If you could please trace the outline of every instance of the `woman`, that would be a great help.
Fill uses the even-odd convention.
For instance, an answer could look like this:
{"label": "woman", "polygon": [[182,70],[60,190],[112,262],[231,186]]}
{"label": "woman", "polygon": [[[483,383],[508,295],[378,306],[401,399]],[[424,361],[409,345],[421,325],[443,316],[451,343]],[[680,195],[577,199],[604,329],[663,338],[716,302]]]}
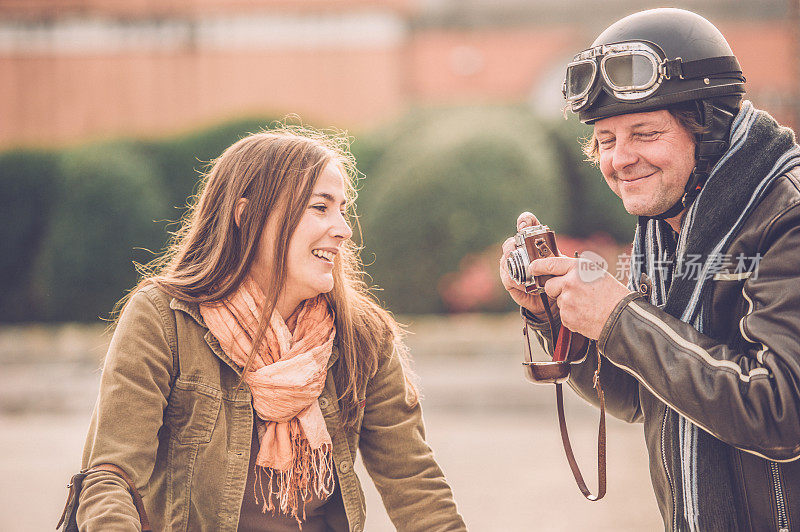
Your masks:
{"label": "woman", "polygon": [[[461,530],[465,528],[443,475],[425,441],[420,408],[413,386],[408,382],[397,324],[371,297],[361,277],[356,248],[350,239],[355,171],[344,141],[307,131],[285,129],[251,135],[232,145],[216,160],[206,176],[199,197],[164,257],[153,263],[123,308],[105,362],[100,391],[83,456],[84,467],[110,463],[124,470],[137,487],[154,530],[364,530],[364,497],[352,467],[358,448],[395,526],[401,530]],[[136,529],[140,520],[125,481],[113,472],[97,471],[84,478],[77,518],[81,530]]]}

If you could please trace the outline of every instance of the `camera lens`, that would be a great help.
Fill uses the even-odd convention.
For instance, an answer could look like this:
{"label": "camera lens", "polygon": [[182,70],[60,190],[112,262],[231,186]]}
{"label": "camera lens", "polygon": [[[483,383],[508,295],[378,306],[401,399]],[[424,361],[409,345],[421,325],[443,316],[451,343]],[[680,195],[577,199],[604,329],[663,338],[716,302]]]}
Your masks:
{"label": "camera lens", "polygon": [[511,278],[520,284],[526,284],[527,280],[527,266],[528,264],[527,255],[524,251],[524,247],[511,252],[507,259],[507,266]]}

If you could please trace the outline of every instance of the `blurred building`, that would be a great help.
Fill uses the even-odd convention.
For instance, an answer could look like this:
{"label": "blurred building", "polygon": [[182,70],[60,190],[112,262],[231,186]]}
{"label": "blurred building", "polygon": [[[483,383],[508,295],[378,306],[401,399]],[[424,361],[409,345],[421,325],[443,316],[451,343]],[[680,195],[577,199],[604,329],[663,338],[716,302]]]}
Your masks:
{"label": "blurred building", "polygon": [[[603,27],[624,14],[655,5],[643,1],[527,0],[0,0],[0,146],[62,143],[111,135],[154,135],[189,129],[233,117],[298,115],[314,125],[358,129],[376,125],[415,105],[485,102],[530,102],[539,112],[559,113],[562,69],[573,53],[588,44]],[[726,34],[746,73],[750,98],[785,122],[797,125],[800,44],[795,0],[672,2],[710,17]]]}

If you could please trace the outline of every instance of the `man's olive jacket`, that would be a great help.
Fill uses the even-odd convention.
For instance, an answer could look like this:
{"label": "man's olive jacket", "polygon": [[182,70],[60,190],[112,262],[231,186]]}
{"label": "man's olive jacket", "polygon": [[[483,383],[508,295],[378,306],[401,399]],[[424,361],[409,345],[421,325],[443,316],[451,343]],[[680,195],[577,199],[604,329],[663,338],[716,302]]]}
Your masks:
{"label": "man's olive jacket", "polygon": [[[253,428],[253,409],[248,385],[240,382],[240,368],[227,357],[204,324],[197,306],[171,298],[153,286],[138,291],[128,304],[118,324],[105,361],[100,390],[84,450],[83,467],[112,463],[124,469],[141,494],[154,531],[236,531],[247,479]],[[409,406],[401,363],[387,340],[387,351],[381,355],[377,372],[358,393],[362,404],[356,429],[345,429],[340,420],[337,396],[330,368],[339,356],[334,346],[324,390],[318,400],[332,439],[336,481],[341,497],[340,504],[326,504],[326,519],[329,529],[363,531],[365,520],[364,494],[352,466],[358,449],[397,530],[436,531],[465,531],[448,485],[427,444],[419,405]],[[138,515],[125,483],[113,473],[97,472],[84,479],[77,519],[81,530],[139,530]]]}
{"label": "man's olive jacket", "polygon": [[[588,402],[599,404],[592,382],[597,362],[596,349],[602,354],[600,378],[610,414],[629,422],[643,422],[655,495],[667,529],[676,530],[674,471],[680,465],[673,463],[665,450],[670,448],[673,435],[664,429],[667,408],[674,410],[716,438],[733,447],[731,463],[738,523],[747,530],[800,530],[800,336],[800,168],[778,178],[727,249],[728,256],[760,257],[757,271],[749,273],[718,272],[713,280],[709,331],[705,335],[650,303],[643,293],[633,293],[621,301],[606,322],[599,339],[591,346],[583,363],[574,366],[568,383]],[[549,328],[544,323],[529,319],[544,347],[552,352]],[[576,350],[587,343],[579,341]]]}

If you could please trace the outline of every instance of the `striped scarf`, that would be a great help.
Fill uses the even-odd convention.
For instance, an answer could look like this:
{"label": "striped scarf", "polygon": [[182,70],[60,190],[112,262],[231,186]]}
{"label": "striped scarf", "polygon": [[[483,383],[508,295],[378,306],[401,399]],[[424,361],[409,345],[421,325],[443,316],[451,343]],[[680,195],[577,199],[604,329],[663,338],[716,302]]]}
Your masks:
{"label": "striped scarf", "polygon": [[[703,332],[708,330],[713,273],[731,242],[764,196],[774,180],[800,164],[800,150],[790,129],[779,126],[768,113],[756,109],[746,100],[731,127],[729,148],[714,167],[706,184],[687,212],[682,222],[674,263],[668,260],[672,230],[665,221],[640,217],[636,230],[631,263],[631,280],[638,280],[643,272],[652,280],[651,302],[673,316]],[[668,408],[662,429],[671,435],[670,462],[675,465],[669,473],[672,479],[676,506],[677,530],[737,530],[734,493],[728,460],[730,448],[673,410]]]}

